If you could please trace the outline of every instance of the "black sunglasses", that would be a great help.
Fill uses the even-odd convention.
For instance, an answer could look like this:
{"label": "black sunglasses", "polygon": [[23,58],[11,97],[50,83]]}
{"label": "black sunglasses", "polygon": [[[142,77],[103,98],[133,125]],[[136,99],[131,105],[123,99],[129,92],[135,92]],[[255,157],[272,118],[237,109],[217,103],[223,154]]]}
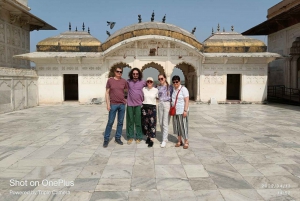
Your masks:
{"label": "black sunglasses", "polygon": [[147,83],[153,83],[153,81],[149,80],[148,79]]}
{"label": "black sunglasses", "polygon": [[159,81],[165,79],[163,78],[158,78]]}
{"label": "black sunglasses", "polygon": [[173,84],[177,83],[176,84],[180,82],[181,81],[173,81]]}
{"label": "black sunglasses", "polygon": [[117,71],[114,72],[121,73],[122,75],[122,71],[115,70]]}

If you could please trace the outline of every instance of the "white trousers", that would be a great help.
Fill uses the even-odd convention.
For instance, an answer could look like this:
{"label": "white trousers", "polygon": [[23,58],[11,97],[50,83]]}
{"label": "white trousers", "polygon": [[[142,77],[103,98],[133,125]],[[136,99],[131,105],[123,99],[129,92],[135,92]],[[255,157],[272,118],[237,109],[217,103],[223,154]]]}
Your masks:
{"label": "white trousers", "polygon": [[168,127],[170,119],[169,113],[170,107],[170,102],[159,102],[158,107],[159,120],[161,131],[163,134],[163,138],[162,140],[167,142],[168,140]]}

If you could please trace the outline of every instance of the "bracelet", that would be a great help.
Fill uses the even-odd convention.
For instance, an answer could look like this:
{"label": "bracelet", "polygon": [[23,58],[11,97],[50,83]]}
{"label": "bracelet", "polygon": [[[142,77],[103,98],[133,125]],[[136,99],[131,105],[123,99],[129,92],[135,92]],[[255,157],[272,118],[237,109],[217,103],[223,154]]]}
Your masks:
{"label": "bracelet", "polygon": [[187,112],[185,109],[184,112]]}

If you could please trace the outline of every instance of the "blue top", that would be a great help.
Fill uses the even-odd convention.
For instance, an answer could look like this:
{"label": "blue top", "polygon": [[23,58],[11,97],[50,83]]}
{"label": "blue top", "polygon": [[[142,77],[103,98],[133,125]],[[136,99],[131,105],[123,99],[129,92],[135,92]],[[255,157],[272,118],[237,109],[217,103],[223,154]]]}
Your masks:
{"label": "blue top", "polygon": [[160,86],[157,86],[158,92],[158,97],[160,102],[169,102],[171,101],[171,97],[173,90],[173,86],[169,85],[167,90],[167,85],[162,86],[158,85]]}

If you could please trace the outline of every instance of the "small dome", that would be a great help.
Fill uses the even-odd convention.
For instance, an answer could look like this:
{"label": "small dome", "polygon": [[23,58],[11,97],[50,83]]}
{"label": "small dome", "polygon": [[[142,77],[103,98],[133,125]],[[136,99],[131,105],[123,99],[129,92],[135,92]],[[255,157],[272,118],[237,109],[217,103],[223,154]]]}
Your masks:
{"label": "small dome", "polygon": [[50,37],[41,41],[37,44],[37,51],[42,52],[98,52],[102,49],[100,49],[101,42],[97,39],[88,33],[87,32],[77,31],[69,31],[67,32],[61,33],[60,35],[52,37]]}
{"label": "small dome", "polygon": [[174,25],[160,22],[142,22],[144,23],[139,23],[128,26],[125,27],[117,31],[110,36],[102,45],[102,50],[105,50],[114,45],[124,40],[135,37],[139,36],[150,35],[156,35],[165,36],[177,39],[187,43],[195,47],[200,50],[202,49],[202,43],[198,42],[195,36],[186,30]]}
{"label": "small dome", "polygon": [[262,41],[244,36],[242,34],[235,32],[216,32],[203,42],[204,48],[204,52],[207,53],[237,53],[266,52],[267,48],[265,44]]}
{"label": "small dome", "polygon": [[292,47],[290,49],[290,55],[300,55],[300,37],[297,37],[295,41],[292,43]]}

